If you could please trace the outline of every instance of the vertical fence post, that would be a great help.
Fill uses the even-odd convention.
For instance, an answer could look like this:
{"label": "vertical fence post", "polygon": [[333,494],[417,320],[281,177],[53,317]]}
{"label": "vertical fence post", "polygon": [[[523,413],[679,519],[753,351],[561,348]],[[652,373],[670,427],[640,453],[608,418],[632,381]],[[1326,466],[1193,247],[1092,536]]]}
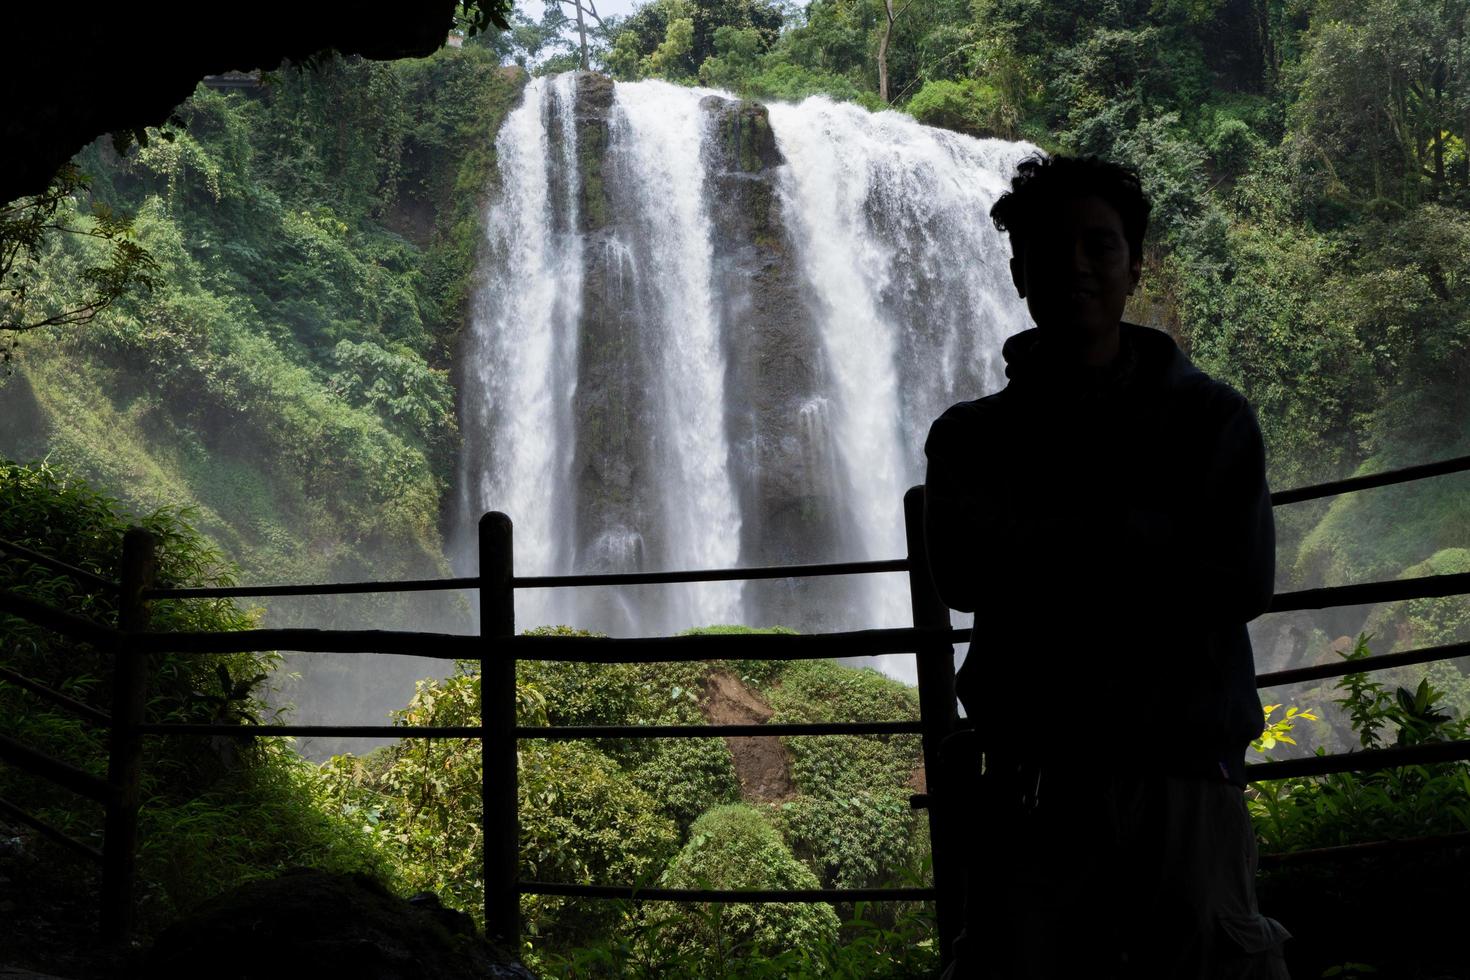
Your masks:
{"label": "vertical fence post", "polygon": [[512,955],[519,955],[518,864],[519,829],[518,825],[515,661],[507,645],[501,641],[514,635],[512,522],[506,514],[489,511],[479,522],[480,575],[481,689],[482,814],[485,929],[487,936],[498,938]]}
{"label": "vertical fence post", "polygon": [[[133,929],[133,901],[142,740],[136,728],[142,722],[148,675],[148,657],[124,637],[115,649],[108,776],[112,796],[106,807],[101,905],[101,931],[105,943],[124,943]],[[142,593],[153,584],[157,562],[154,537],[141,527],[129,527],[123,538],[118,626],[125,633],[147,629],[148,609]]]}
{"label": "vertical fence post", "polygon": [[[952,644],[946,641],[927,641],[918,648],[916,664],[931,841],[933,878],[936,892],[936,915],[943,966],[948,966],[953,956],[953,943],[960,930],[963,916],[964,870],[955,860],[962,852],[953,837],[959,828],[953,789],[941,784],[940,743],[953,731],[956,714],[955,676]],[[916,485],[905,494],[904,505],[912,615],[915,627],[945,629],[951,626],[949,611],[940,598],[930,575],[923,525],[924,488]]]}

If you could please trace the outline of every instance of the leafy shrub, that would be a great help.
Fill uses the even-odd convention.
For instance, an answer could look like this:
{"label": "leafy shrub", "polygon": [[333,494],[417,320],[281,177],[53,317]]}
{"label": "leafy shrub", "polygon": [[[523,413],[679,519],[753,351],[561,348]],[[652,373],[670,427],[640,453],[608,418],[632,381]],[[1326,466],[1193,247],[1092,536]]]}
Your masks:
{"label": "leafy shrub", "polygon": [[659,810],[674,821],[682,840],[695,819],[713,807],[740,801],[740,786],[728,746],[722,738],[658,739],[653,755],[631,772],[632,781],[655,801]]}
{"label": "leafy shrub", "polygon": [[[780,685],[769,692],[770,702],[775,711],[771,722],[910,721],[918,718],[918,692],[871,669],[854,670],[825,660],[794,663],[783,672]],[[794,760],[793,777],[804,794],[832,799],[881,786],[901,786],[909,780],[920,763],[921,743],[918,735],[840,736],[793,737],[785,740]]]}
{"label": "leafy shrub", "polygon": [[[351,820],[322,805],[327,788],[314,766],[299,759],[277,739],[255,741],[175,737],[143,740],[138,871],[144,929],[155,929],[173,915],[241,881],[305,863],[332,870],[391,875],[391,866]],[[166,509],[133,518],[114,500],[46,462],[27,467],[0,460],[0,537],[116,582],[124,531],[134,521],[152,532],[158,544],[158,586],[232,585],[234,571],[188,522],[189,513]],[[155,655],[150,660],[146,721],[218,724],[260,723],[266,714],[259,687],[278,661],[275,654],[245,653],[213,656]],[[112,654],[0,614],[0,664],[102,710],[110,710]],[[19,688],[0,680],[0,730],[21,743],[100,776],[107,772],[107,734]],[[106,625],[116,621],[116,596],[28,562],[0,562],[0,587]],[[101,808],[77,807],[75,796],[11,768],[0,770],[0,795],[84,841],[101,830]],[[252,626],[255,617],[227,600],[158,600],[152,603],[151,629],[234,631]],[[86,868],[83,888],[94,889],[93,871]]]}
{"label": "leafy shrub", "polygon": [[[639,789],[613,759],[585,743],[526,739],[520,744],[518,793],[521,874],[532,880],[619,884],[649,879],[675,849],[674,824],[658,812],[655,800]],[[337,781],[337,802],[344,813],[370,814],[369,831],[393,855],[400,877],[412,888],[438,891],[447,903],[479,918],[483,912],[480,742],[476,739],[408,739],[388,749],[367,770],[343,758],[328,766]],[[441,681],[420,681],[412,703],[394,717],[402,725],[464,726],[479,724],[480,684],[476,664],[462,661],[454,675]],[[523,923],[533,950],[548,933],[561,945],[583,942],[607,928],[612,909],[604,903],[575,901],[553,896],[525,896],[522,900]],[[546,725],[548,700],[537,685],[522,677],[517,684],[517,722],[522,725]]]}
{"label": "leafy shrub", "polygon": [[[1248,801],[1257,832],[1266,851],[1284,851],[1393,838],[1443,834],[1470,830],[1470,763],[1456,762],[1254,783]],[[1426,678],[1413,690],[1401,687],[1391,693],[1373,675],[1363,672],[1345,675],[1336,686],[1341,695],[1337,700],[1348,715],[1363,749],[1382,748],[1391,735],[1395,745],[1407,746],[1470,736],[1470,718],[1455,719],[1437,707],[1443,695]],[[1344,656],[1355,661],[1370,656],[1366,634]]]}
{"label": "leafy shrub", "polygon": [[825,96],[837,101],[854,102],[876,112],[886,108],[873,92],[866,91],[845,76],[784,61],[778,61],[745,79],[741,94],[748,98],[785,102],[799,102],[811,96]]}
{"label": "leafy shrub", "polygon": [[1016,139],[1020,120],[1015,108],[1007,104],[999,90],[984,81],[973,79],[954,81],[940,79],[926,82],[907,104],[906,111],[922,123],[978,137]]}
{"label": "leafy shrub", "polygon": [[[912,779],[922,757],[921,741],[917,735],[892,736],[816,736],[784,739],[793,759],[793,776],[802,796],[781,806],[773,818],[795,853],[812,868],[827,887],[863,887],[887,885],[902,879],[919,877],[928,853],[927,820],[908,805]],[[769,692],[774,722],[883,721],[911,720],[918,717],[917,692],[872,670],[856,670],[828,662],[804,662],[791,665],[782,675],[781,684]],[[899,911],[889,906],[881,916]]]}
{"label": "leafy shrub", "polygon": [[802,796],[782,804],[771,818],[795,854],[814,869],[825,887],[850,888],[883,886],[921,876],[921,867],[928,854],[928,823],[924,815],[913,810],[908,802],[911,790],[903,787],[855,791],[842,798]]}
{"label": "leafy shrub", "polygon": [[1238,174],[1246,169],[1263,147],[1263,142],[1243,120],[1227,116],[1217,124],[1209,138],[1207,149],[1217,169],[1225,173]]}
{"label": "leafy shrub", "polygon": [[[816,877],[792,855],[774,829],[758,811],[741,803],[712,809],[692,825],[689,839],[658,881],[662,887],[734,889],[818,888]],[[737,948],[747,956],[760,957],[765,952],[805,948],[834,939],[838,928],[837,916],[828,905],[793,903],[717,904],[707,915],[683,915],[665,905],[653,905],[644,913],[658,929],[660,950],[644,952],[687,957],[692,954],[707,954],[720,960]]]}

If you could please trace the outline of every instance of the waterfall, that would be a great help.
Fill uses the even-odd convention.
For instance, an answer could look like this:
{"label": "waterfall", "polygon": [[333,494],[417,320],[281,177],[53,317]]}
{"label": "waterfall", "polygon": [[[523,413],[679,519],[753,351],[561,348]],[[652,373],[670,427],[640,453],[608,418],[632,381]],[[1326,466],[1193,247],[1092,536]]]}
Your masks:
{"label": "waterfall", "polygon": [[[778,145],[788,164],[780,189],[804,274],[814,291],[824,353],[832,372],[837,424],[835,438],[859,538],[856,557],[876,559],[905,554],[902,493],[923,478],[921,452],[928,425],[947,405],[997,389],[1002,379],[999,351],[1003,338],[1030,324],[1010,282],[1007,246],[988,219],[989,208],[1006,189],[1015,166],[1034,147],[995,140],[978,140],[923,126],[897,111],[874,114],[856,106],[813,97],[798,106],[774,104],[768,108]],[[864,584],[876,625],[896,626],[910,623],[907,589],[900,576],[868,576]]]}
{"label": "waterfall", "polygon": [[[528,85],[522,105],[507,117],[496,140],[500,184],[512,190],[488,210],[485,231],[485,264],[494,271],[476,298],[463,367],[464,452],[461,465],[461,498],[466,501],[495,503],[475,510],[499,509],[514,515],[516,559],[524,569],[550,569],[566,564],[567,543],[557,529],[566,522],[571,499],[550,489],[568,484],[570,451],[577,435],[571,408],[575,385],[583,242],[575,227],[578,173],[573,127],[574,77],[565,75],[552,79],[536,79]],[[459,554],[474,554],[474,523],[459,531]]]}
{"label": "waterfall", "polygon": [[[578,73],[533,81],[497,135],[498,187],[486,210],[483,279],[461,357],[461,412],[466,437],[460,476],[459,555],[472,568],[474,520],[486,509],[505,510],[515,522],[516,574],[651,570],[903,556],[902,493],[923,478],[922,442],[929,422],[948,405],[1000,386],[1000,343],[1030,322],[1008,279],[1008,247],[987,215],[1029,145],[966,137],[921,126],[908,117],[812,98],[799,105],[756,106],[721,93],[652,82],[614,84],[600,76]],[[812,629],[902,625],[908,621],[908,591],[901,575],[824,580],[518,593],[519,624],[563,623],[624,635],[646,635],[724,621]],[[911,667],[895,658],[885,669],[911,677]]]}

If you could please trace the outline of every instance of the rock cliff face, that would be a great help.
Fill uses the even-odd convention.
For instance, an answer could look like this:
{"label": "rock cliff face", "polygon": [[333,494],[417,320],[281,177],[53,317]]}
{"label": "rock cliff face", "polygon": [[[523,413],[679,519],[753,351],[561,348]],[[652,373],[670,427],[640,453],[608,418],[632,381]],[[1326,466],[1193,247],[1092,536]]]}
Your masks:
{"label": "rock cliff face", "polygon": [[[834,463],[824,431],[825,393],[829,389],[811,297],[802,280],[777,181],[783,161],[765,106],[708,95],[699,106],[708,115],[710,135],[704,145],[711,224],[720,248],[715,257],[714,282],[727,366],[727,430],[735,488],[741,512],[741,560],[747,565],[799,564],[831,552],[833,542],[843,538],[841,501],[835,497]],[[825,581],[752,582],[745,590],[746,615],[751,622],[816,626],[836,597]]]}
{"label": "rock cliff face", "polygon": [[[1004,183],[998,172],[1028,148],[928,130],[903,117],[821,102],[777,108],[653,82],[616,85],[598,74],[579,73],[534,81],[497,138],[501,194],[487,212],[487,275],[467,346],[462,507],[466,529],[484,510],[504,510],[515,520],[518,574],[714,568],[901,556],[901,500],[904,488],[922,478],[922,428],[945,404],[982,393],[993,372],[986,354],[1025,317],[1019,302],[993,290],[1005,277],[1004,244],[981,216]],[[523,594],[517,614],[524,625],[561,622],[629,636],[731,621],[809,629],[898,625],[908,611],[901,583],[873,586],[845,578]]]}
{"label": "rock cliff face", "polygon": [[[639,318],[628,253],[617,233],[632,217],[616,198],[609,199],[608,178],[636,179],[636,175],[617,173],[617,160],[609,157],[610,114],[614,90],[611,78],[583,71],[576,76],[575,116],[578,226],[583,235],[581,304],[574,414],[579,422],[572,475],[577,489],[577,554],[595,553],[599,533],[608,526],[637,528],[638,488],[647,481],[644,471],[649,464],[641,435],[650,412],[647,382],[650,371],[638,344]],[[614,554],[604,554],[588,570],[615,571]]]}

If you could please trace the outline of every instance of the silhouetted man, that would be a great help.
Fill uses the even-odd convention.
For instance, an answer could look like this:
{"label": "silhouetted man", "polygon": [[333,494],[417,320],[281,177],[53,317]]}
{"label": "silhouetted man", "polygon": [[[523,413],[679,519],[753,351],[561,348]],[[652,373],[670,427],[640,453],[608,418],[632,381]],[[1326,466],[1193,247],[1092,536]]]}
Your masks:
{"label": "silhouetted man", "polygon": [[1243,799],[1245,750],[1263,726],[1246,623],[1268,607],[1274,579],[1274,530],[1259,428],[1243,396],[1195,368],[1166,334],[1121,321],[1127,299],[1138,284],[1149,205],[1133,172],[1098,160],[1056,158],[1027,160],[990,215],[1012,243],[1011,273],[1036,326],[1005,341],[1007,386],[999,393],[953,406],[933,425],[927,442],[926,527],[933,577],[948,606],[976,613],[974,639],[956,685],[977,736],[964,764],[984,768],[979,819],[973,822],[966,924],[952,975],[1015,978],[1104,978],[1286,977],[1279,950],[1287,932],[1258,913],[1254,895],[1255,843]]}

